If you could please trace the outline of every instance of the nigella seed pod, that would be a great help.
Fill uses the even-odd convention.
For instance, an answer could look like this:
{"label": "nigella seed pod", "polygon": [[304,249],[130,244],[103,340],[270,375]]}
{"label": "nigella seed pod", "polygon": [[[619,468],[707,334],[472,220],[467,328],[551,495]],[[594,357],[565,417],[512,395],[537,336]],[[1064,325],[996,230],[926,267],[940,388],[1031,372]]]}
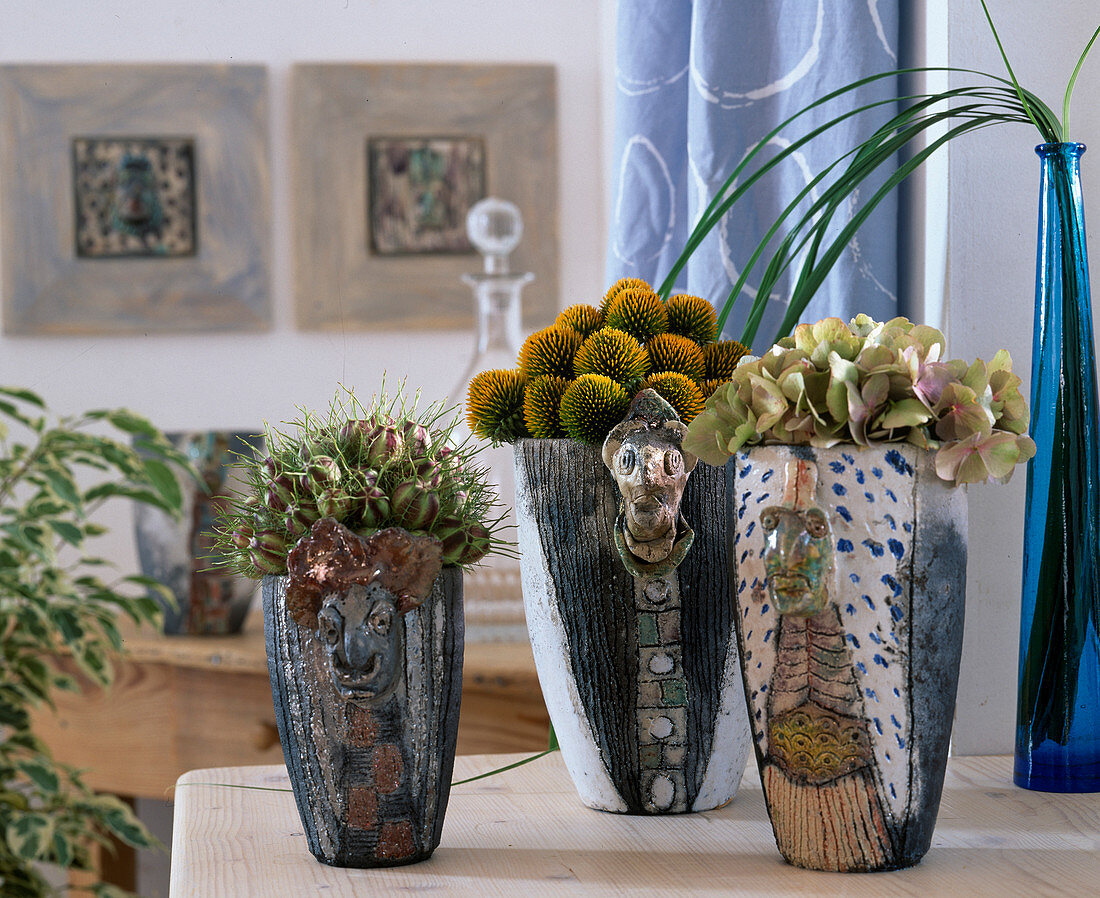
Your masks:
{"label": "nigella seed pod", "polygon": [[253,567],[259,572],[269,574],[281,574],[286,572],[286,567],[285,558],[279,559],[272,558],[269,554],[255,549],[249,550],[249,559]]}
{"label": "nigella seed pod", "polygon": [[376,487],[369,487],[363,494],[362,526],[366,528],[377,528],[391,515],[391,504],[389,499],[383,491]]}
{"label": "nigella seed pod", "polygon": [[430,434],[426,427],[414,421],[408,421],[400,427],[400,434],[413,458],[420,458],[428,452],[431,441]]}
{"label": "nigella seed pod", "polygon": [[230,542],[237,548],[243,551],[248,549],[255,534],[254,528],[246,523],[240,523],[232,532],[230,536]]}
{"label": "nigella seed pod", "polygon": [[263,467],[270,480],[277,477],[279,473],[278,467],[273,457],[267,455],[263,462]]}
{"label": "nigella seed pod", "polygon": [[468,525],[466,529],[467,546],[458,562],[462,564],[472,564],[482,559],[489,551],[491,547],[491,535],[485,527],[475,522]]}
{"label": "nigella seed pod", "polygon": [[463,519],[455,515],[442,515],[436,519],[431,529],[432,535],[441,540],[445,540],[454,534],[462,532],[464,524]]}
{"label": "nigella seed pod", "polygon": [[344,457],[351,459],[358,459],[365,450],[364,446],[365,438],[377,425],[377,420],[373,418],[349,420],[342,425],[337,433],[337,444],[341,449]]}
{"label": "nigella seed pod", "polygon": [[373,468],[381,467],[387,461],[402,452],[404,445],[403,438],[394,427],[387,425],[379,425],[368,434],[364,442],[365,450],[364,463]]}
{"label": "nigella seed pod", "polygon": [[265,503],[272,511],[283,512],[295,499],[295,492],[294,483],[290,476],[282,474],[268,482],[265,498]]}
{"label": "nigella seed pod", "polygon": [[[458,564],[461,560],[468,547],[468,538],[465,529],[459,530],[442,539],[442,560],[444,565],[451,565]],[[433,531],[433,535],[439,535]]]}
{"label": "nigella seed pod", "polygon": [[320,517],[331,517],[342,522],[350,517],[355,505],[353,498],[344,490],[338,487],[330,487],[322,492],[317,499],[317,509]]}
{"label": "nigella seed pod", "polygon": [[288,527],[295,535],[299,535],[309,530],[316,521],[322,516],[317,506],[309,502],[302,502],[289,505],[286,511],[286,518]]}
{"label": "nigella seed pod", "polygon": [[437,461],[442,465],[449,465],[454,472],[463,472],[465,469],[462,458],[453,447],[447,446],[442,446],[436,454]]}
{"label": "nigella seed pod", "polygon": [[442,467],[436,462],[429,459],[423,459],[414,465],[414,471],[419,479],[433,489],[438,489],[442,483]]}
{"label": "nigella seed pod", "polygon": [[256,568],[266,573],[279,573],[285,571],[286,557],[289,547],[286,539],[281,533],[271,530],[256,532],[248,547],[251,561]]}
{"label": "nigella seed pod", "polygon": [[330,456],[313,456],[306,469],[306,479],[311,492],[317,494],[339,483],[342,476],[342,471],[338,462]]}
{"label": "nigella seed pod", "polygon": [[403,527],[410,530],[429,527],[440,511],[440,496],[416,477],[398,484],[393,491],[392,502],[393,513]]}

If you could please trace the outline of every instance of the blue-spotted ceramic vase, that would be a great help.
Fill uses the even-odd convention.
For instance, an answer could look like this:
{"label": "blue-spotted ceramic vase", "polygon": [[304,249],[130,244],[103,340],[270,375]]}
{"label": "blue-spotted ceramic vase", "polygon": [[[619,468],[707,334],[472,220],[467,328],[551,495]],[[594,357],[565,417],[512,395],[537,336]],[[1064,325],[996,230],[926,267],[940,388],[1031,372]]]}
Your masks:
{"label": "blue-spotted ceramic vase", "polygon": [[892,870],[916,864],[929,849],[946,767],[961,652],[966,562],[966,493],[937,478],[930,453],[905,444],[885,444],[865,449],[847,444],[827,450],[788,446],[763,446],[740,452],[727,465],[727,502],[740,651],[755,749],[777,847],[790,863],[805,868],[845,872]]}

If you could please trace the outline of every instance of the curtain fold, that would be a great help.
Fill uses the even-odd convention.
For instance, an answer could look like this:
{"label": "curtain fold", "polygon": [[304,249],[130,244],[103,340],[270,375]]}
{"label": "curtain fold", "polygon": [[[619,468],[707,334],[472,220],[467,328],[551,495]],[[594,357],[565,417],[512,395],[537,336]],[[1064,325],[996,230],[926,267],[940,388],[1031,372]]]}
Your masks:
{"label": "curtain fold", "polygon": [[[620,277],[640,277],[656,285],[666,276],[699,216],[745,153],[780,122],[821,95],[862,77],[898,67],[898,4],[871,0],[619,0],[616,57],[616,104],[612,209],[608,251],[608,283]],[[870,133],[870,114],[852,120],[804,148],[742,198],[702,245],[677,283],[677,291],[701,295],[720,308],[756,245],[779,214],[811,178]],[[833,315],[846,319],[861,311],[883,320],[897,315],[897,200],[893,194],[882,202],[858,233],[803,316],[808,320]],[[804,118],[772,141],[768,151],[777,153],[792,140],[852,107],[897,96],[897,79],[882,79]],[[782,289],[771,297],[755,349],[769,346],[787,304]],[[739,337],[759,277],[754,273],[725,328],[726,337]],[[876,123],[896,110],[892,103],[874,116]],[[880,179],[865,186],[862,196],[870,196]]]}

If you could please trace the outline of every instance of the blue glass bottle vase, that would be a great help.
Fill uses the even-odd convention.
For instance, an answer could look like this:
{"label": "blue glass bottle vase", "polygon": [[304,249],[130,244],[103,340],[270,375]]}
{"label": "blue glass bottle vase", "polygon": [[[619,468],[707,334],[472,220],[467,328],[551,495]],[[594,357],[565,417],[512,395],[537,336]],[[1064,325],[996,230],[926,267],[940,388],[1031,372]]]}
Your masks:
{"label": "blue glass bottle vase", "polygon": [[1056,143],[1035,148],[1041,160],[1041,176],[1031,398],[1031,430],[1038,452],[1028,465],[1017,723],[1014,780],[1021,787],[1050,792],[1100,792],[1100,473],[1100,433],[1085,228],[1079,164],[1084,144]]}

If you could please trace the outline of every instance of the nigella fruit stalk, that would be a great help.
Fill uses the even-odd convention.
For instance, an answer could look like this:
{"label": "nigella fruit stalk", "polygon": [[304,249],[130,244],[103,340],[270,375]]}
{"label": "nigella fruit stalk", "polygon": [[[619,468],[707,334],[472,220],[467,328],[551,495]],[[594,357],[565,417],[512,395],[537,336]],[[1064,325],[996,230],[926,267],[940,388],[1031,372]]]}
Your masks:
{"label": "nigella fruit stalk", "polygon": [[1042,163],[1032,376],[1031,433],[1038,450],[1028,466],[1015,775],[1017,785],[1043,791],[1072,792],[1100,791],[1100,478],[1100,435],[1089,279],[1079,161],[1085,146],[1075,143],[1043,144],[1036,149]]}

